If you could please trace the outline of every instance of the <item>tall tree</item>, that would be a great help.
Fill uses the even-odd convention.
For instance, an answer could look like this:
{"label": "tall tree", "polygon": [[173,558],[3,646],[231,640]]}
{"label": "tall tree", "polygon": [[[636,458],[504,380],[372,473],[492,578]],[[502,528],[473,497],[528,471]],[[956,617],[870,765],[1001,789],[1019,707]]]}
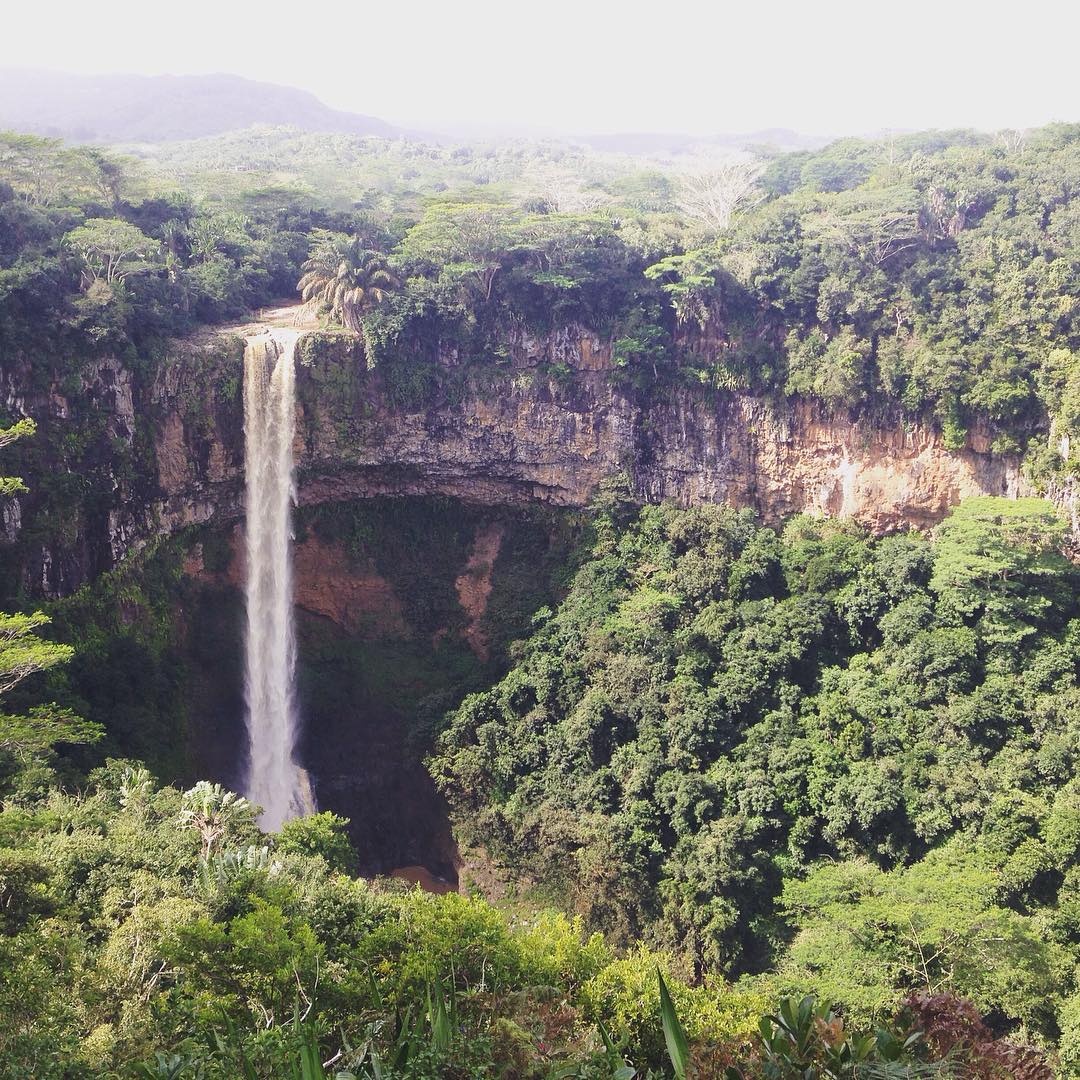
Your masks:
{"label": "tall tree", "polygon": [[361,332],[361,319],[365,312],[384,301],[389,294],[400,286],[400,281],[390,269],[383,254],[363,246],[361,238],[317,229],[310,255],[303,265],[303,273],[297,285],[303,300],[316,308],[326,306],[333,318],[355,333]]}
{"label": "tall tree", "polygon": [[121,283],[131,274],[149,269],[159,248],[158,243],[134,225],[118,219],[104,218],[90,218],[82,225],[68,233],[65,238],[65,245],[81,257],[83,264],[83,280],[87,287],[100,279],[109,285]]}
{"label": "tall tree", "polygon": [[677,202],[680,210],[689,218],[716,232],[726,230],[737,210],[750,202],[765,167],[755,160],[731,160],[719,164],[707,170],[687,173],[681,179]]}
{"label": "tall tree", "polygon": [[501,206],[484,204],[463,206],[441,206],[431,209],[420,222],[409,231],[401,245],[401,256],[408,261],[432,263],[438,266],[443,277],[471,282],[484,301],[490,301],[497,274],[503,267],[515,242],[518,216],[513,210]]}
{"label": "tall tree", "polygon": [[1013,646],[1035,631],[1035,625],[1053,605],[1053,594],[1075,579],[1075,569],[1060,552],[1067,526],[1050,501],[1034,498],[1014,499],[980,497],[963,500],[936,530],[934,573],[930,584],[948,610],[966,619],[975,619],[985,641],[991,645]]}

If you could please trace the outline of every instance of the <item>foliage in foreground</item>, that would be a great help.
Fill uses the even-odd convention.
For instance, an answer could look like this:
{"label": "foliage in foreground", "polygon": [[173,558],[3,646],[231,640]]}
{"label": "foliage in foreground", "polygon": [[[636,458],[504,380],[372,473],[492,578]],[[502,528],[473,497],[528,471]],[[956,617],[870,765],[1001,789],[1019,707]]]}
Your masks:
{"label": "foliage in foreground", "polygon": [[664,1067],[675,1009],[688,1047],[715,1060],[757,1060],[755,1028],[769,1001],[761,993],[673,982],[669,993],[656,971],[671,960],[644,948],[618,959],[598,935],[584,936],[580,923],[552,913],[513,921],[480,900],[367,884],[330,867],[342,857],[341,821],[326,815],[293,824],[276,837],[260,835],[254,806],[206,782],[185,793],[158,786],[142,767],[111,761],[78,796],[57,789],[23,791],[7,760],[7,798],[0,816],[0,1009],[7,1020],[0,1034],[3,1075],[15,1077],[140,1076],[323,1076],[322,1061],[370,1077],[628,1076]]}
{"label": "foliage in foreground", "polygon": [[[848,860],[789,875],[782,897],[800,932],[772,984],[679,981],[680,959],[640,944],[620,956],[581,919],[553,913],[513,919],[477,898],[431,896],[356,880],[343,820],[327,813],[287,824],[276,837],[262,835],[248,800],[205,781],[184,792],[161,785],[138,763],[111,761],[73,793],[57,779],[55,745],[96,738],[98,730],[66,713],[40,708],[23,717],[0,715],[0,1062],[12,1077],[325,1077],[326,1062],[341,1076],[423,1078],[651,1077],[808,1077],[966,1075],[1048,1076],[1038,1052],[996,1039],[971,1007],[931,991],[953,983],[1006,1022],[1020,1020],[1035,1032],[1060,999],[1047,980],[1071,960],[1068,912],[1046,946],[1035,937],[1038,874],[1056,866],[1023,846],[1035,836],[1048,857],[1080,847],[1070,801],[1036,831],[1028,827],[964,861],[949,840],[906,869],[895,845],[897,869],[882,868],[849,840]],[[850,640],[875,617],[884,642],[897,574],[885,574],[867,540],[844,528],[797,521],[784,547],[741,515],[715,509],[684,513],[662,508],[631,514],[616,498],[598,523],[598,549],[619,552],[608,570],[649,567],[639,590],[589,612],[590,626],[622,635],[623,658],[664,649],[682,608],[708,596],[716,626],[738,626],[738,609],[724,609],[718,590],[784,580],[792,596],[755,605],[737,641],[753,641],[786,598],[802,601],[813,631],[762,638],[765,647],[825,634],[831,609],[846,613]],[[910,644],[911,632],[971,630],[959,653],[965,684],[948,660],[935,674],[957,693],[979,671],[1017,679],[1021,659],[1070,706],[1072,567],[1053,552],[1060,525],[1042,504],[977,500],[961,508],[941,530],[932,559],[911,539],[889,550],[889,568],[909,568],[903,600],[919,599],[920,581],[938,597],[938,612],[909,607],[898,640]],[[0,617],[0,687],[67,660],[69,652],[34,638],[40,617]],[[783,998],[776,1014],[763,1017],[778,984],[816,982],[836,993],[847,1018],[808,999]],[[685,906],[690,960],[726,944]],[[738,893],[719,882],[693,899],[707,918],[710,904],[732,905]],[[1064,1068],[1076,1062],[1069,1003],[1058,1012]],[[595,565],[586,562],[567,604],[598,602],[581,583],[598,580]],[[921,693],[949,635],[941,633],[923,657]],[[599,894],[607,913],[634,914],[625,897]],[[912,975],[925,979],[923,998],[897,1000]],[[1024,907],[1002,888],[1002,879],[1026,885]],[[793,680],[786,697],[793,706],[806,686]],[[700,740],[702,711],[683,734]],[[745,679],[725,682],[727,693],[746,693]],[[820,638],[841,657],[840,638]],[[822,840],[803,834],[806,853]]]}
{"label": "foliage in foreground", "polygon": [[[0,1014],[0,1075],[18,1078],[103,1077],[337,1080],[395,1078],[606,1078],[714,1076],[841,1077],[878,1074],[850,1068],[900,1061],[920,1071],[936,1052],[903,1015],[871,1036],[850,1034],[828,1008],[784,1003],[776,1017],[761,1019],[770,1002],[764,993],[713,982],[693,987],[673,976],[673,959],[642,946],[618,958],[598,934],[586,935],[581,922],[553,912],[512,918],[476,898],[431,895],[390,883],[373,884],[348,876],[355,857],[343,835],[346,822],[327,813],[288,823],[276,836],[261,834],[250,802],[206,781],[185,792],[158,785],[145,767],[111,760],[77,794],[62,790],[51,773],[54,749],[7,727],[0,763]],[[939,1070],[879,1075],[950,1075]],[[800,1034],[791,1016],[813,1029]]]}

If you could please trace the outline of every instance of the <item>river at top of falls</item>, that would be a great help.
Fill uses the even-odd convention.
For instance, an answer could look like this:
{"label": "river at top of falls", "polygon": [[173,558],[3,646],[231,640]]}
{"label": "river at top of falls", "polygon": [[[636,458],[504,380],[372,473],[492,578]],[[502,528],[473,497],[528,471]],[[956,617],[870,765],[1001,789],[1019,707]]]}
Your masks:
{"label": "river at top of falls", "polygon": [[245,662],[246,721],[249,743],[246,795],[262,808],[260,826],[269,831],[278,829],[284,821],[315,810],[307,774],[295,761],[299,725],[295,688],[296,650],[293,603],[292,554],[292,509],[295,499],[293,460],[294,420],[294,354],[299,331],[278,327],[248,338],[244,361],[246,617]]}

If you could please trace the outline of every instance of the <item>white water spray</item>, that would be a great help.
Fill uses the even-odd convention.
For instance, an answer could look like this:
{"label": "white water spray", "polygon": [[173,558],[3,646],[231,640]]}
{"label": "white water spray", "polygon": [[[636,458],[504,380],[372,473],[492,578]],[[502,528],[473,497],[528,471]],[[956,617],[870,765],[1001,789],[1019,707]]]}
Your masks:
{"label": "white water spray", "polygon": [[314,810],[308,776],[293,760],[298,732],[295,692],[296,649],[293,618],[292,543],[291,510],[296,497],[293,475],[294,404],[294,354],[298,331],[276,329],[248,339],[245,352],[244,402],[246,510],[246,644],[245,691],[249,748],[246,795],[264,809],[260,823],[265,830],[277,830],[285,820]]}

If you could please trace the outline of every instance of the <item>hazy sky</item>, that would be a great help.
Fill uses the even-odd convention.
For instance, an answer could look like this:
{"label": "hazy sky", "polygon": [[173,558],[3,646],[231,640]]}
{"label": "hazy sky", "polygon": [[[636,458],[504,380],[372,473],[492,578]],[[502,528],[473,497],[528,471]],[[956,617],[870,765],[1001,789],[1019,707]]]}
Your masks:
{"label": "hazy sky", "polygon": [[308,88],[329,104],[413,127],[474,127],[547,129],[573,133],[655,130],[706,133],[780,126],[827,134],[938,126],[1020,127],[1054,120],[1080,120],[1080,81],[1075,67],[1080,4],[1072,0],[1031,0],[1002,7],[972,0],[860,0],[818,0],[729,3],[724,0],[658,0],[645,4],[599,0],[500,0],[322,0],[318,3],[236,0],[195,0],[167,5],[148,0],[58,0],[5,6],[0,64],[86,72],[199,73],[223,71]]}

